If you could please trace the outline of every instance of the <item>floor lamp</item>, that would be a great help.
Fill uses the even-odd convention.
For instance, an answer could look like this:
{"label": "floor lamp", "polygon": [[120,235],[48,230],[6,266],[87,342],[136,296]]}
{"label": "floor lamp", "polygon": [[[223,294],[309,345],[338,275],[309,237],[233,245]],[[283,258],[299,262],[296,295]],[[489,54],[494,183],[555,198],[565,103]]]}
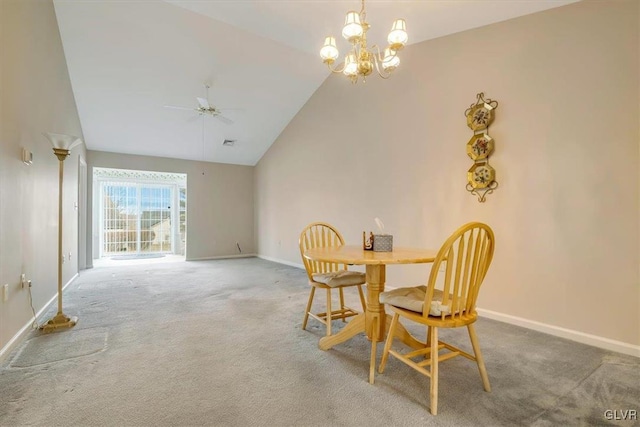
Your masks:
{"label": "floor lamp", "polygon": [[50,133],[44,134],[53,146],[53,151],[59,162],[59,189],[58,212],[58,285],[57,291],[58,309],[57,314],[40,328],[47,331],[63,328],[70,328],[76,325],[77,321],[77,317],[69,317],[64,314],[62,310],[62,274],[63,252],[62,247],[63,231],[63,183],[64,161],[69,155],[72,148],[82,143],[81,139],[77,137],[69,135]]}

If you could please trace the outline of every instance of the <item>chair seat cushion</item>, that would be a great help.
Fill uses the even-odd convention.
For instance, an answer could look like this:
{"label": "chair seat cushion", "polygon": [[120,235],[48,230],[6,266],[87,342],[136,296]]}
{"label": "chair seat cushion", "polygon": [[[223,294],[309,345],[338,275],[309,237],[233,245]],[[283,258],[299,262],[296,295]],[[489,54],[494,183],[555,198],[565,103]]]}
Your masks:
{"label": "chair seat cushion", "polygon": [[312,276],[315,282],[321,283],[333,288],[337,287],[364,284],[366,281],[364,273],[355,271],[342,270],[326,273],[316,274]]}
{"label": "chair seat cushion", "polygon": [[[392,305],[401,308],[419,313],[423,313],[425,299],[427,288],[426,286],[419,286],[417,287],[412,287],[400,288],[381,293],[379,296],[380,303]],[[439,316],[450,313],[450,306],[442,304],[443,294],[442,290],[434,289],[434,293],[429,312],[430,316]]]}

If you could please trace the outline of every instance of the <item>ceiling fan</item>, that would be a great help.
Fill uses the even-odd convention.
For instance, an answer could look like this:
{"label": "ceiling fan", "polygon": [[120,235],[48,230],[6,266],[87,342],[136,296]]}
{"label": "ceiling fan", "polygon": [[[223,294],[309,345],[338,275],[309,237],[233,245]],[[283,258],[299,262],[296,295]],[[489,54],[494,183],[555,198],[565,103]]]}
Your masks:
{"label": "ceiling fan", "polygon": [[198,103],[198,107],[187,107],[168,105],[166,105],[163,107],[176,109],[196,111],[200,115],[208,115],[213,117],[226,124],[230,125],[234,123],[233,120],[223,115],[221,110],[210,104],[209,99],[208,93],[210,86],[207,84],[205,84],[206,92],[206,98],[195,97]]}

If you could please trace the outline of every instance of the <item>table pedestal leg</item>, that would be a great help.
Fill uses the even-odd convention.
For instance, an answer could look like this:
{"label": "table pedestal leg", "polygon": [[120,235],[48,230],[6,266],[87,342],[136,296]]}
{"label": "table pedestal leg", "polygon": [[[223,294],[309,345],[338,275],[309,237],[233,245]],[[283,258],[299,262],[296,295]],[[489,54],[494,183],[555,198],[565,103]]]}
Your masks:
{"label": "table pedestal leg", "polygon": [[[367,337],[372,341],[369,382],[373,384],[377,350],[377,343],[386,339],[386,331],[390,324],[392,316],[385,314],[384,305],[379,303],[379,294],[383,291],[386,277],[385,265],[366,265],[367,294],[367,308],[366,312],[353,317],[344,328],[334,335],[322,337],[319,342],[319,349],[328,350],[334,346],[350,339],[359,333],[366,332]],[[424,344],[413,337],[402,325],[398,324],[395,336],[412,348],[423,348]]]}
{"label": "table pedestal leg", "polygon": [[386,276],[386,270],[385,265],[366,265],[366,277],[368,296],[367,300],[366,321],[366,332],[367,336],[371,341],[371,347],[369,382],[373,385],[377,351],[377,342],[384,339],[386,326],[386,316],[384,308],[384,304],[380,304],[379,299],[379,294],[384,291],[384,287]]}
{"label": "table pedestal leg", "polygon": [[347,340],[360,333],[365,332],[365,314],[359,314],[351,319],[339,332],[334,335],[322,337],[319,342],[319,348],[323,350],[327,350],[338,344],[339,344]]}
{"label": "table pedestal leg", "polygon": [[[399,339],[407,345],[413,348],[417,349],[421,349],[425,347],[425,343],[421,342],[408,332],[404,326],[400,323],[399,321],[395,331],[395,337]],[[389,328],[391,323],[392,317],[391,315],[387,315],[386,320],[387,328]],[[387,338],[385,337],[383,341]]]}
{"label": "table pedestal leg", "polygon": [[373,329],[376,328],[376,333],[375,335],[378,340],[385,336],[386,322],[380,320],[386,317],[384,305],[379,303],[379,294],[384,291],[384,287],[386,275],[385,265],[366,265],[367,298],[366,321],[366,334],[369,339],[373,339]]}

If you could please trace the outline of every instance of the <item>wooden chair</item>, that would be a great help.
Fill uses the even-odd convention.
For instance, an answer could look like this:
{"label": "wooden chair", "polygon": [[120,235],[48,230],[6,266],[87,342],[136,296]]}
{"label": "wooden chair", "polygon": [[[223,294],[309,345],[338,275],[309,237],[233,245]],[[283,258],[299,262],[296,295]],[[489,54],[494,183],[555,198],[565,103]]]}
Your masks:
{"label": "wooden chair", "polygon": [[[345,243],[342,235],[331,225],[321,222],[315,222],[307,226],[300,234],[299,245],[301,255],[309,279],[310,293],[303,320],[302,329],[306,329],[307,321],[310,316],[326,325],[326,336],[331,335],[331,321],[337,319],[345,319],[360,313],[346,306],[344,302],[343,288],[357,286],[363,310],[365,310],[366,304],[361,285],[366,282],[364,273],[348,270],[345,264],[314,261],[305,258],[304,253],[307,249],[320,247],[341,246]],[[326,289],[326,312],[316,313],[311,312],[312,305],[316,289]],[[338,288],[340,308],[332,311],[332,290]]]}
{"label": "wooden chair", "polygon": [[[381,374],[384,370],[389,354],[430,378],[430,408],[433,415],[437,415],[438,383],[439,362],[461,355],[477,363],[485,391],[490,392],[490,384],[478,343],[473,323],[477,320],[476,302],[480,288],[492,260],[495,242],[493,232],[489,226],[475,221],[461,227],[446,240],[439,251],[432,267],[426,286],[396,289],[380,294],[380,302],[386,304],[394,313],[385,344],[379,368]],[[427,326],[427,339],[424,348],[402,354],[391,349],[395,331],[400,317]],[[474,355],[470,354],[454,346],[438,340],[438,328],[455,328],[463,326],[467,327]],[[442,283],[442,289],[436,289],[436,283]],[[444,277],[438,280],[441,272]]]}

